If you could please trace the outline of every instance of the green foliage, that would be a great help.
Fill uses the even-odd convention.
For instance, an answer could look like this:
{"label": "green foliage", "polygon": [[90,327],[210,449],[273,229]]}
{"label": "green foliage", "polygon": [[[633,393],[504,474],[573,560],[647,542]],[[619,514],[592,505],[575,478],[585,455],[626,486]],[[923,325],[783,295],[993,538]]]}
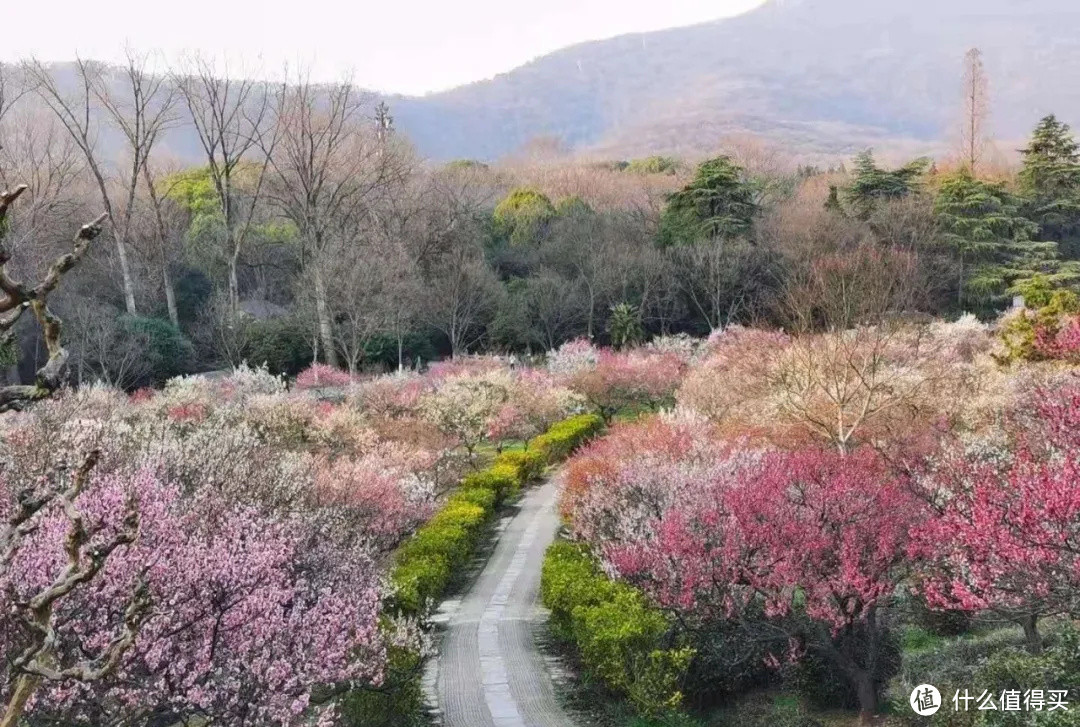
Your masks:
{"label": "green foliage", "polygon": [[626,163],[625,170],[630,173],[640,174],[644,175],[655,174],[675,175],[678,171],[680,164],[678,160],[672,157],[654,155],[642,158],[634,159]]}
{"label": "green foliage", "polygon": [[547,551],[542,571],[541,589],[544,605],[552,611],[551,623],[556,636],[573,641],[589,675],[601,681],[609,688],[627,697],[638,712],[647,717],[658,717],[677,711],[682,701],[681,686],[695,651],[679,644],[671,645],[671,626],[663,612],[649,605],[641,592],[626,584],[608,579],[594,562],[583,545],[556,543]]}
{"label": "green foliage", "polygon": [[856,216],[866,219],[873,213],[879,202],[903,198],[917,191],[920,178],[925,174],[929,164],[928,159],[917,159],[906,165],[893,170],[888,170],[878,167],[871,151],[867,150],[859,154],[854,161],[855,168],[851,183],[844,191],[844,200],[852,209]]}
{"label": "green foliage", "polygon": [[523,451],[503,452],[494,459],[494,466],[505,466],[514,468],[520,481],[525,483],[538,479],[543,472],[547,464],[545,453],[534,447]]}
{"label": "green foliage", "polygon": [[727,705],[717,713],[717,718],[709,724],[745,727],[822,727],[822,723],[811,717],[801,701],[790,695],[764,691],[747,694],[734,703]]}
{"label": "green foliage", "polygon": [[1039,122],[1027,147],[1022,150],[1023,166],[1018,179],[1020,191],[1025,199],[1025,211],[1028,217],[1040,225],[1045,238],[1059,242],[1072,241],[1080,232],[1080,149],[1069,126],[1050,115]]}
{"label": "green foliage", "polygon": [[20,353],[18,344],[14,337],[0,338],[0,366],[10,367],[18,364]]}
{"label": "green foliage", "polygon": [[577,448],[602,430],[604,426],[604,420],[597,414],[581,414],[556,423],[545,433],[533,438],[528,446],[530,450],[544,457],[550,463],[556,462],[565,458]]}
{"label": "green foliage", "polygon": [[164,319],[130,315],[124,314],[119,319],[119,323],[126,334],[140,343],[147,381],[139,383],[148,384],[160,384],[169,378],[189,372],[193,362],[194,350],[191,344],[183,335],[180,330]]}
{"label": "green foliage", "polygon": [[[1051,645],[1041,654],[1033,655],[1023,648],[1024,639],[1018,628],[1013,627],[942,641],[931,648],[906,653],[901,674],[891,686],[891,694],[904,724],[944,727],[1018,727],[1032,725],[1039,727],[1075,727],[1080,724],[1080,714],[1073,706],[1075,689],[1080,683],[1080,636],[1074,626],[1067,625],[1047,638]],[[1054,690],[1071,690],[1069,711],[1035,712],[1023,710],[1016,712],[975,710],[955,712],[950,701],[956,690],[977,696],[984,690],[995,694],[995,705],[1003,690],[1019,690],[1021,694],[1031,689]],[[913,686],[923,683],[934,684],[942,694],[946,706],[931,718],[918,718],[907,708],[907,699]]]}
{"label": "green foliage", "polygon": [[349,727],[427,727],[428,723],[424,714],[425,705],[421,679],[422,673],[422,659],[420,655],[406,648],[392,644],[388,647],[385,674],[382,684],[377,687],[365,686],[350,690],[339,702],[342,722]]}
{"label": "green foliage", "polygon": [[468,488],[473,487],[488,489],[496,494],[498,502],[504,501],[514,496],[524,480],[521,476],[521,469],[511,464],[503,462],[492,466],[479,472],[468,475],[463,481],[463,486]]}
{"label": "green foliage", "polygon": [[1006,349],[1003,363],[1042,360],[1036,344],[1036,337],[1040,330],[1050,336],[1056,335],[1065,317],[1080,314],[1080,297],[1074,291],[1056,288],[1046,276],[1036,275],[1017,287],[1017,292],[1025,298],[1025,309],[1007,317],[999,327],[998,334]]}
{"label": "green foliage", "polygon": [[727,157],[719,157],[702,162],[692,181],[681,190],[669,196],[660,221],[659,243],[664,246],[693,244],[704,239],[737,237],[749,233],[758,210],[752,187],[745,178],[744,170]]}
{"label": "green foliage", "polygon": [[640,320],[640,316],[636,307],[627,303],[619,303],[611,307],[610,316],[606,325],[606,330],[609,335],[612,345],[618,350],[641,342],[644,337],[644,331]]}
{"label": "green foliage", "polygon": [[489,512],[493,511],[497,503],[497,493],[492,490],[482,487],[468,487],[463,484],[462,488],[455,492],[448,500],[448,504],[466,504],[481,508],[484,512]]}
{"label": "green foliage", "polygon": [[447,162],[444,168],[450,170],[460,170],[469,169],[486,170],[490,167],[482,162],[471,159],[459,159]]}
{"label": "green foliage", "polygon": [[558,216],[563,217],[581,216],[595,214],[593,208],[584,200],[580,196],[574,195],[559,199],[555,205],[555,211]]}
{"label": "green foliage", "polygon": [[191,268],[185,268],[174,278],[174,288],[176,299],[178,318],[183,326],[197,320],[203,311],[208,301],[212,300],[214,296],[214,284],[204,272]]}
{"label": "green foliage", "polygon": [[527,246],[539,243],[547,226],[556,216],[556,211],[550,200],[544,194],[532,189],[520,188],[514,190],[496,206],[493,215],[496,235],[513,246]]}
{"label": "green foliage", "polygon": [[272,374],[294,376],[311,363],[311,350],[310,333],[300,321],[294,318],[287,317],[264,320],[250,320],[245,322],[244,336],[246,340],[244,348],[244,357],[251,365],[260,366],[265,363]]}
{"label": "green foliage", "polygon": [[1074,265],[1062,264],[1058,257],[1056,243],[1034,241],[1040,227],[1023,216],[1020,200],[1008,191],[1004,184],[988,182],[974,178],[968,171],[962,170],[942,180],[935,202],[935,210],[942,230],[941,241],[958,256],[963,267],[961,286],[962,302],[970,302],[985,308],[1001,301],[1035,275],[1044,275],[1057,287],[1077,279],[1079,272]]}

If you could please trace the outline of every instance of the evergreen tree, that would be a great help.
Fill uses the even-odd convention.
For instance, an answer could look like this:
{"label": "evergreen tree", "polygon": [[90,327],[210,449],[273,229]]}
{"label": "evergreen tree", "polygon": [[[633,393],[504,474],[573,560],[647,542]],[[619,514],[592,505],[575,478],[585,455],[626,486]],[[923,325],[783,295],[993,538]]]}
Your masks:
{"label": "evergreen tree", "polygon": [[660,224],[660,243],[665,246],[695,243],[707,239],[739,237],[749,232],[758,209],[752,185],[746,180],[744,170],[725,156],[704,161],[698,168],[692,181],[681,190],[669,196]]}
{"label": "evergreen tree", "polygon": [[872,151],[868,150],[859,154],[854,160],[855,168],[852,181],[844,191],[844,198],[856,216],[865,219],[871,215],[879,201],[899,199],[918,191],[920,178],[925,174],[929,161],[925,159],[917,159],[902,167],[892,170],[886,170],[877,166]]}
{"label": "evergreen tree", "polygon": [[521,247],[538,244],[542,239],[549,224],[556,215],[556,209],[547,196],[535,190],[527,188],[519,188],[514,190],[494,208],[493,219],[497,236],[512,246]]}
{"label": "evergreen tree", "polygon": [[642,341],[644,337],[644,331],[641,323],[638,309],[633,305],[626,303],[619,303],[610,308],[611,314],[606,327],[613,347],[620,349],[633,345]]}
{"label": "evergreen tree", "polygon": [[942,231],[942,242],[954,251],[959,260],[961,270],[958,300],[961,306],[974,305],[986,310],[1002,302],[1003,298],[1018,291],[1034,276],[1045,275],[1054,285],[1061,286],[1076,280],[1079,274],[1075,264],[1064,263],[1059,259],[1056,242],[1035,240],[1040,227],[1022,215],[1020,199],[1008,191],[1004,184],[977,180],[966,168],[942,180],[935,204]]}
{"label": "evergreen tree", "polygon": [[1069,126],[1050,115],[1040,121],[1027,148],[1023,149],[1023,167],[1019,176],[1020,191],[1026,198],[1025,210],[1029,217],[1041,226],[1043,238],[1063,243],[1063,254],[1071,258],[1080,257],[1080,214],[1080,148]]}

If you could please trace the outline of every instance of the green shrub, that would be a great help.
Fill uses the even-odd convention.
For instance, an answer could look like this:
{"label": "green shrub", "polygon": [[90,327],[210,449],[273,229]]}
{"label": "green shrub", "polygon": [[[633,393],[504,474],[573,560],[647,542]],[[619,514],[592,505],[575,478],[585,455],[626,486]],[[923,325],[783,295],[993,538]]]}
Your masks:
{"label": "green shrub", "polygon": [[541,593],[543,604],[551,611],[550,628],[557,637],[567,641],[573,640],[572,615],[575,607],[596,605],[614,597],[614,581],[599,577],[597,568],[583,545],[566,542],[556,542],[548,549],[542,566]]}
{"label": "green shrub", "polygon": [[543,602],[552,612],[551,623],[556,636],[573,641],[588,672],[613,690],[627,697],[637,712],[647,717],[656,717],[676,712],[682,701],[681,685],[695,653],[693,649],[669,644],[671,628],[667,618],[661,611],[649,605],[641,592],[626,584],[612,581],[602,573],[583,546],[557,542],[548,550],[543,567],[541,586]]}
{"label": "green shrub", "polygon": [[474,505],[481,508],[488,513],[492,512],[496,505],[497,496],[495,492],[489,489],[481,487],[465,487],[463,486],[448,499],[448,505],[459,503],[464,503]]}
{"label": "green shrub", "polygon": [[244,334],[246,341],[243,350],[243,354],[248,363],[254,366],[260,366],[265,363],[270,372],[279,375],[294,376],[311,364],[311,350],[310,333],[301,322],[293,318],[286,317],[264,320],[249,320],[244,323]]}
{"label": "green shrub", "polygon": [[603,418],[595,414],[581,414],[556,423],[546,432],[534,438],[530,443],[530,448],[542,453],[548,462],[555,462],[564,459],[575,449],[602,429],[604,425]]}
{"label": "green shrub", "polygon": [[[942,641],[931,648],[906,653],[899,676],[890,683],[889,695],[903,724],[943,727],[986,727],[1036,724],[1032,722],[1008,721],[1010,716],[1030,719],[1033,713],[1022,711],[1015,713],[1002,712],[954,711],[951,700],[956,691],[966,690],[978,697],[984,689],[999,696],[1004,689],[1018,689],[1022,692],[1032,689],[1071,689],[1075,697],[1075,685],[1080,683],[1080,636],[1073,627],[1066,627],[1046,634],[1047,648],[1041,655],[1031,655],[1024,649],[1025,641],[1020,628],[1010,626]],[[947,706],[929,719],[916,717],[909,709],[907,701],[913,687],[928,682],[938,688]],[[1080,714],[1071,703],[1069,712],[1040,713],[1039,725],[1049,727],[1077,727]],[[1072,717],[1073,722],[1058,721],[1059,717]]]}
{"label": "green shrub", "polygon": [[468,488],[482,488],[490,490],[495,493],[497,502],[502,502],[517,493],[522,483],[518,468],[508,464],[496,464],[484,470],[466,476],[462,482],[462,486]]}
{"label": "green shrub", "polygon": [[451,567],[446,558],[439,555],[423,556],[398,563],[391,575],[394,597],[394,605],[399,612],[416,615],[424,613],[431,603],[440,596],[450,581]]}
{"label": "green shrub", "polygon": [[138,342],[145,367],[146,380],[138,383],[144,385],[162,384],[166,379],[190,372],[194,357],[194,348],[177,327],[167,320],[126,314],[119,317],[119,322],[126,335]]}
{"label": "green shrub", "polygon": [[496,457],[493,466],[511,466],[517,470],[518,478],[522,484],[538,479],[543,472],[547,463],[544,453],[533,449],[521,451],[504,452]]}

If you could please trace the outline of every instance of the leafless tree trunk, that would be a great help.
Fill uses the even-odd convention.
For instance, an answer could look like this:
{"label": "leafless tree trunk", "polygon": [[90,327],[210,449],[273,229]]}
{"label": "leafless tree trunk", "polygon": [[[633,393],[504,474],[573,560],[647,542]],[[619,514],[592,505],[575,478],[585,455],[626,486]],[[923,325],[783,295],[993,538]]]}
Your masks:
{"label": "leafless tree trunk", "polygon": [[48,297],[58,286],[63,276],[81,260],[93,240],[100,234],[105,215],[82,227],[76,236],[73,250],[59,257],[54,261],[43,279],[33,287],[23,284],[12,278],[7,268],[11,255],[5,243],[8,209],[28,188],[23,185],[0,194],[0,290],[5,296],[0,302],[0,342],[11,346],[13,328],[27,308],[32,309],[43,335],[48,353],[47,362],[38,370],[35,383],[31,385],[11,385],[0,388],[0,412],[21,409],[31,402],[48,397],[63,384],[69,353],[61,346],[62,322],[48,307]]}
{"label": "leafless tree trunk", "polygon": [[961,148],[962,160],[973,175],[977,175],[979,168],[985,157],[989,141],[987,128],[990,114],[988,81],[985,70],[981,51],[974,47],[965,55],[963,83],[964,117],[961,133]]}
{"label": "leafless tree trunk", "polygon": [[[318,329],[328,364],[337,365],[338,361],[331,307],[326,298],[328,287],[322,267],[328,256],[348,255],[346,248],[361,244],[355,235],[366,219],[371,216],[373,203],[387,185],[401,175],[384,129],[371,129],[362,115],[363,96],[358,93],[349,79],[330,86],[318,86],[302,76],[282,89],[276,107],[276,147],[265,149],[274,174],[269,188],[271,199],[278,211],[298,228],[303,246],[302,258],[305,265],[315,265],[312,276]],[[331,244],[344,246],[340,250],[330,251]]]}

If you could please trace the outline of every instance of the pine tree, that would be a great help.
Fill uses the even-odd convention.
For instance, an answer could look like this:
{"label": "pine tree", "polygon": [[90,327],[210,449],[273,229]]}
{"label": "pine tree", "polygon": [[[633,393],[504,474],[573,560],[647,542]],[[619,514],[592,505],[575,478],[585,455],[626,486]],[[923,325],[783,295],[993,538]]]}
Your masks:
{"label": "pine tree", "polygon": [[1063,255],[1072,258],[1080,256],[1080,207],[1080,148],[1069,126],[1050,115],[1039,122],[1027,147],[1021,150],[1023,157],[1023,167],[1019,176],[1020,191],[1026,199],[1025,210],[1029,217],[1041,226],[1043,238],[1063,243]]}
{"label": "pine tree", "polygon": [[924,159],[917,159],[902,167],[892,170],[886,170],[877,166],[872,151],[868,150],[859,154],[854,160],[855,168],[851,184],[844,190],[845,201],[853,210],[856,216],[865,219],[871,215],[878,202],[903,198],[917,191],[919,187],[919,180],[925,173],[930,160]]}
{"label": "pine tree", "polygon": [[748,233],[758,209],[752,185],[745,179],[744,170],[726,157],[718,157],[704,162],[699,166],[693,179],[686,187],[670,196],[661,219],[660,232],[660,243],[664,245],[693,244],[702,240],[737,237]]}
{"label": "pine tree", "polygon": [[1022,215],[1021,201],[1002,184],[978,180],[966,168],[942,180],[935,204],[942,230],[942,242],[955,252],[959,260],[961,272],[958,303],[990,309],[1015,292],[1034,276],[1043,275],[1053,284],[1060,287],[1080,278],[1080,271],[1075,263],[1064,263],[1060,260],[1056,243],[1052,241],[1036,241],[1040,227]]}

